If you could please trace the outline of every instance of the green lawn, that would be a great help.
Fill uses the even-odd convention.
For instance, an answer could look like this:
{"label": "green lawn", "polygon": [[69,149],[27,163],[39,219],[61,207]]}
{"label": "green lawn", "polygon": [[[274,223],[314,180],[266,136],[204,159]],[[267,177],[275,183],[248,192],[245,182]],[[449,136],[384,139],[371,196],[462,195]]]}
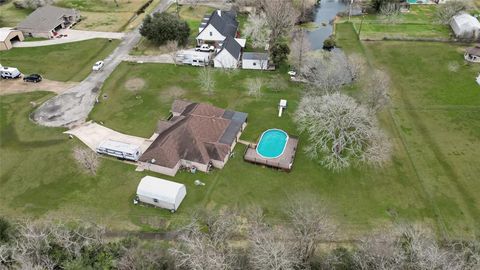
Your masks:
{"label": "green lawn", "polygon": [[[339,24],[337,28],[340,43],[349,52],[364,53],[372,65],[389,73],[394,86],[391,94],[393,103],[387,115],[398,133],[403,147],[408,154],[408,160],[414,167],[416,180],[420,183],[434,209],[439,225],[451,233],[468,232],[479,234],[480,222],[480,182],[478,182],[480,171],[480,113],[480,88],[475,81],[475,77],[480,71],[480,66],[466,63],[463,59],[463,48],[455,44],[422,42],[368,42],[363,45],[355,41],[355,34],[349,24]],[[458,71],[449,71],[449,65],[458,67]]]}
{"label": "green lawn", "polygon": [[[362,16],[352,17],[351,21],[357,32],[360,32],[360,36],[362,40],[404,39],[437,39],[448,40],[451,34],[451,30],[449,26],[445,25],[436,24],[434,20],[434,14],[437,7],[434,5],[412,5],[409,13],[404,13],[399,16],[398,22],[394,23],[383,20],[382,16],[374,14],[366,15],[362,25]],[[344,17],[342,21],[347,20]]]}
{"label": "green lawn", "polygon": [[[380,42],[359,43],[352,27],[346,23],[336,26],[338,42],[347,53],[360,53],[367,57],[371,65],[389,72],[394,86],[392,90],[392,106],[378,117],[394,143],[394,154],[391,164],[383,169],[359,168],[336,173],[325,170],[316,162],[308,159],[301,150],[297,154],[292,172],[286,173],[243,162],[244,145],[237,145],[234,156],[222,170],[216,170],[209,174],[181,172],[174,178],[147,172],[135,172],[134,167],[109,158],[103,158],[97,177],[88,176],[77,168],[71,157],[73,147],[81,145],[79,141],[60,134],[64,130],[39,127],[27,119],[32,109],[29,101],[39,102],[47,98],[46,92],[4,96],[0,100],[0,192],[0,212],[15,217],[23,216],[77,218],[104,223],[115,229],[149,229],[153,226],[175,227],[189,219],[192,211],[199,208],[216,209],[232,206],[243,210],[253,205],[261,206],[272,221],[282,222],[282,211],[288,197],[297,194],[308,194],[323,201],[339,225],[339,235],[349,237],[385,224],[404,221],[432,224],[442,236],[456,237],[478,235],[480,226],[480,185],[477,178],[480,173],[480,94],[480,89],[473,80],[480,67],[465,65],[462,59],[462,47],[444,43]],[[287,82],[284,69],[276,72],[238,71],[227,73],[216,72],[216,93],[210,97],[201,93],[197,78],[199,69],[194,67],[153,64],[122,63],[105,83],[101,93],[109,96],[94,107],[90,118],[118,131],[140,136],[150,136],[155,128],[157,120],[167,117],[171,103],[176,98],[212,103],[217,106],[249,113],[249,123],[241,139],[255,141],[265,129],[275,127],[300,136],[300,149],[306,142],[305,137],[297,132],[292,117],[301,95],[300,86]],[[187,197],[178,212],[173,215],[164,210],[135,206],[131,202],[140,178],[147,174],[173,180],[187,184]],[[263,96],[257,100],[246,95],[245,80],[261,76],[266,82],[285,80],[286,88],[278,92],[268,86],[263,88]],[[133,78],[143,79],[146,85],[136,93],[126,89],[125,84]],[[282,97],[288,100],[290,106],[282,118],[277,118],[277,103]],[[458,71],[453,74],[447,70],[450,62],[458,62]],[[199,187],[193,185],[195,178],[204,181],[207,186]],[[354,87],[350,92],[355,96],[359,90]]]}
{"label": "green lawn", "polygon": [[6,3],[0,5],[0,27],[14,27],[33,11],[29,9],[17,9],[13,4],[13,0],[11,0]]}
{"label": "green lawn", "polygon": [[94,63],[99,60],[102,60],[110,54],[119,44],[120,40],[114,40],[110,42],[106,39],[95,39],[85,41],[56,45],[39,47],[25,48],[15,48],[8,51],[4,51],[0,52],[1,65],[17,67],[22,73],[38,73],[48,79],[60,81],[81,81],[89,74]]}

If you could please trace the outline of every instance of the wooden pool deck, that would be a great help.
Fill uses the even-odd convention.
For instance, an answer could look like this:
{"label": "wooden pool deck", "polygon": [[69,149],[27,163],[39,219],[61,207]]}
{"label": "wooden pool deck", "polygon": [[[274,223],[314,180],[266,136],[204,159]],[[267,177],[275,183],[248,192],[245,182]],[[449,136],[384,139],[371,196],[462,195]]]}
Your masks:
{"label": "wooden pool deck", "polygon": [[276,158],[265,158],[259,155],[256,150],[257,144],[250,144],[245,151],[244,160],[253,163],[265,165],[270,167],[277,168],[288,171],[290,171],[292,168],[298,144],[298,137],[292,136],[289,135],[289,140],[288,138],[287,144],[283,153],[280,157]]}

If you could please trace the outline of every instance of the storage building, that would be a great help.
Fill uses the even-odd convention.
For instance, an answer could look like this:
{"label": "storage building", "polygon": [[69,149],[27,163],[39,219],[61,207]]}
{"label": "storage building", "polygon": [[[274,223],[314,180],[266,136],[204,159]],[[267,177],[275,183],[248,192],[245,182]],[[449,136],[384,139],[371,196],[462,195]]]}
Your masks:
{"label": "storage building", "polygon": [[177,210],[186,195],[186,188],[184,184],[182,184],[162,179],[150,176],[144,176],[141,180],[137,188],[137,200],[143,203],[149,204],[158,207],[167,209],[173,212]]}

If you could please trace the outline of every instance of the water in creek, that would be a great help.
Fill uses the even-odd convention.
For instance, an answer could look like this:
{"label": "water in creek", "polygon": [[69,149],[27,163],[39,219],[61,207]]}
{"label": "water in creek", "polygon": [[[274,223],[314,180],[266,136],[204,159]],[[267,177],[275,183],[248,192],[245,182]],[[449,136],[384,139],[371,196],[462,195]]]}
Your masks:
{"label": "water in creek", "polygon": [[346,11],[347,7],[347,2],[340,0],[321,0],[320,4],[316,8],[314,22],[318,28],[308,32],[308,37],[311,44],[311,49],[315,50],[322,49],[324,40],[328,38],[333,32],[333,28],[332,21],[335,17],[337,13],[341,12]]}

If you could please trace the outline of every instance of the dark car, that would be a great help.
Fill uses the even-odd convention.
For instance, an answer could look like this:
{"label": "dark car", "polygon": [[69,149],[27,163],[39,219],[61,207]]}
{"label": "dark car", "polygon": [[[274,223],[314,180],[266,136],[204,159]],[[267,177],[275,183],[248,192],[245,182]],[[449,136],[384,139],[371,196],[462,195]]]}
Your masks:
{"label": "dark car", "polygon": [[41,81],[42,81],[42,77],[38,74],[30,74],[32,75],[26,76],[22,79],[26,82],[32,82],[37,83]]}

